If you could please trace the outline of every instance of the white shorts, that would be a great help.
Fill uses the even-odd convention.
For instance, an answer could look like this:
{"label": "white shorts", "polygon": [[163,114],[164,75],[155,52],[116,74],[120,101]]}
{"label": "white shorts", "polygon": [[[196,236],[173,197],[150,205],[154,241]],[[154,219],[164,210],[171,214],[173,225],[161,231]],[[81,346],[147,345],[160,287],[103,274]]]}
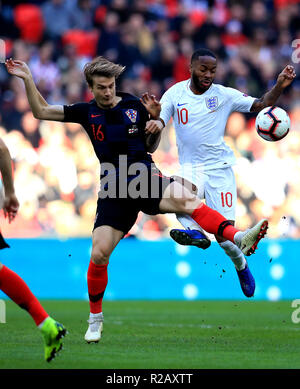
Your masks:
{"label": "white shorts", "polygon": [[233,170],[231,167],[221,168],[212,170],[204,171],[202,167],[198,167],[190,165],[183,165],[175,175],[186,179],[197,186],[197,194],[200,199],[205,199],[206,205],[217,211],[229,220],[235,220],[235,214],[237,198],[236,182]]}

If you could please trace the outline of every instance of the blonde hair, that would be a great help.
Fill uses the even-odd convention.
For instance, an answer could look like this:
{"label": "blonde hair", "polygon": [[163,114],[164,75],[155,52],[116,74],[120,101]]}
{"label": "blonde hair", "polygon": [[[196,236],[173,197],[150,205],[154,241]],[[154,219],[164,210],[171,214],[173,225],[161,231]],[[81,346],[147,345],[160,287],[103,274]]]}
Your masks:
{"label": "blonde hair", "polygon": [[114,63],[101,56],[95,58],[92,62],[88,63],[84,66],[84,72],[85,78],[90,87],[94,86],[93,85],[93,76],[100,76],[109,78],[114,77],[117,79],[123,72],[125,70],[125,66],[122,66]]}

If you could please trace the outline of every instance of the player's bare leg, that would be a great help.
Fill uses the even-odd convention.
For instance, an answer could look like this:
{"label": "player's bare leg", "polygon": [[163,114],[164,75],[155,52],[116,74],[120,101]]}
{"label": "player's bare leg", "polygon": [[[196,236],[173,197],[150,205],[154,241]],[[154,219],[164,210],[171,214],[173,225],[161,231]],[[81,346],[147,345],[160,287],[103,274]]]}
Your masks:
{"label": "player's bare leg", "polygon": [[160,205],[160,209],[162,213],[179,213],[191,215],[194,220],[205,230],[209,233],[220,235],[238,246],[246,256],[254,253],[260,240],[265,236],[268,226],[268,221],[265,219],[261,220],[256,226],[244,232],[240,231],[231,225],[231,223],[227,220],[218,212],[208,207],[197,197],[177,182],[173,181],[165,190]]}
{"label": "player's bare leg", "polygon": [[99,226],[93,231],[92,242],[93,243],[92,248],[91,258],[87,275],[88,287],[90,306],[90,315],[88,320],[89,326],[84,338],[88,343],[97,342],[100,340],[103,327],[103,323],[102,302],[108,279],[107,278],[107,268],[110,256],[116,246],[123,237],[124,233],[109,226]]}

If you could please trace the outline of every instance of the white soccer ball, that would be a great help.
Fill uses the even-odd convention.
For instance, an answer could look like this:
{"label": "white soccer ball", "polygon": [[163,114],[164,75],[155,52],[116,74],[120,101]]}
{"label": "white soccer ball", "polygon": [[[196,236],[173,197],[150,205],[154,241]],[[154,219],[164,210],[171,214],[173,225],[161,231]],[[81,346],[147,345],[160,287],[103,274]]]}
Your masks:
{"label": "white soccer ball", "polygon": [[285,137],[288,133],[290,128],[290,120],[289,116],[285,110],[276,106],[275,106],[265,108],[258,113],[255,124],[256,130],[259,136],[268,141],[276,141],[280,140]]}

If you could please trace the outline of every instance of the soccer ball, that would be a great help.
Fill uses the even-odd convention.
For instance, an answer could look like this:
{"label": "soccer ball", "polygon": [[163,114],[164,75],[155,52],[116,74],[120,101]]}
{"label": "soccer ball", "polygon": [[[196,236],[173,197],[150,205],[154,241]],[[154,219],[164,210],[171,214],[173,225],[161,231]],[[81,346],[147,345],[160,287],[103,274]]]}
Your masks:
{"label": "soccer ball", "polygon": [[255,124],[256,130],[259,136],[268,141],[276,141],[280,140],[285,137],[288,133],[290,128],[290,119],[286,111],[276,106],[274,106],[265,108],[258,113]]}

